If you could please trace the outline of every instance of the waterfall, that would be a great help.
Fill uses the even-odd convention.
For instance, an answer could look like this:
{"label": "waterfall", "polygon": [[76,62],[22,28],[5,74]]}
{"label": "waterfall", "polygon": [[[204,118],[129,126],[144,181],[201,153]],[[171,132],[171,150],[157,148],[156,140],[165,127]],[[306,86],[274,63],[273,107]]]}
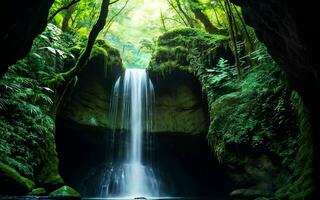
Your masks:
{"label": "waterfall", "polygon": [[[119,78],[114,85],[111,104],[111,114],[113,119],[112,123],[114,127],[114,139],[119,138],[123,141],[115,141],[113,146],[114,150],[114,157],[103,185],[103,196],[110,197],[124,197],[128,198],[141,197],[154,197],[159,196],[159,188],[160,182],[157,177],[151,161],[152,160],[146,151],[151,142],[148,134],[152,127],[152,110],[154,102],[154,89],[152,83],[144,69],[126,69],[124,75]],[[125,134],[122,138],[116,134]]]}

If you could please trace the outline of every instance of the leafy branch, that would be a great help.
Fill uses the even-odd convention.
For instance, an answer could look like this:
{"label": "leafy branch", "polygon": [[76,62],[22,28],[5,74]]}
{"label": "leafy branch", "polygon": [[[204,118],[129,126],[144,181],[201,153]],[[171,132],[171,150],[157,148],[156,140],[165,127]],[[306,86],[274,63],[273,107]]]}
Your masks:
{"label": "leafy branch", "polygon": [[48,19],[48,21],[52,21],[54,17],[62,11],[65,10],[69,9],[70,7],[79,2],[81,1],[79,0],[72,0],[70,3],[64,6],[63,6],[54,12]]}
{"label": "leafy branch", "polygon": [[89,58],[94,45],[96,39],[99,34],[106,24],[106,21],[109,11],[110,0],[103,0],[101,6],[100,14],[99,15],[98,19],[91,30],[88,39],[87,44],[85,49],[78,59],[75,65],[71,69],[66,72],[61,73],[56,75],[54,79],[50,80],[49,83],[50,84],[55,86],[55,88],[60,88],[62,92],[61,92],[59,96],[58,94],[55,100],[55,104],[52,110],[52,113],[54,117],[56,112],[57,112],[61,102],[65,95],[67,90],[70,88],[71,84],[78,73],[83,69],[87,62]]}

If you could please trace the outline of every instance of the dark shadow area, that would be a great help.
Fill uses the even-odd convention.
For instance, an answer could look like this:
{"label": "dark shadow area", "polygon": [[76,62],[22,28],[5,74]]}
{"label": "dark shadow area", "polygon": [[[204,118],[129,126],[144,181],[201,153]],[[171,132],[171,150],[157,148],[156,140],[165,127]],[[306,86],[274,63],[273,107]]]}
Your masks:
{"label": "dark shadow area", "polygon": [[[214,196],[220,199],[226,197],[233,188],[229,181],[224,169],[215,159],[209,149],[205,135],[188,135],[176,133],[153,133],[152,138],[153,144],[148,151],[151,157],[150,161],[154,167],[156,172],[161,177],[162,181],[161,189],[165,191],[172,196],[184,196],[188,197],[193,196],[203,197]],[[60,172],[66,183],[81,192],[84,197],[88,197],[97,196],[103,189],[100,185],[111,161],[114,153],[111,147],[114,144],[120,146],[112,141],[120,141],[124,134],[114,134],[118,138],[114,140],[110,131],[101,128],[82,126],[73,123],[69,121],[58,120],[57,125],[57,147],[60,163]]]}

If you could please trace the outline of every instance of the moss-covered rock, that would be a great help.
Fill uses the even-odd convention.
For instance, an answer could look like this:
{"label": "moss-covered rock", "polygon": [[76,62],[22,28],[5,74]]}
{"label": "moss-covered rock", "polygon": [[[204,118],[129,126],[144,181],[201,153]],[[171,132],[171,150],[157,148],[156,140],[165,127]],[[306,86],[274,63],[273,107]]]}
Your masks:
{"label": "moss-covered rock", "polygon": [[60,115],[79,124],[93,126],[106,127],[110,127],[111,120],[108,114],[109,104],[112,87],[113,84],[124,70],[119,51],[113,48],[104,40],[97,40],[93,48],[91,56],[86,67],[79,73],[77,83],[70,96],[66,101],[65,106]]}
{"label": "moss-covered rock", "polygon": [[273,196],[273,194],[269,192],[259,190],[251,189],[238,189],[233,191],[232,191],[229,196],[232,199],[249,199],[264,198]]}
{"label": "moss-covered rock", "polygon": [[209,122],[208,118],[206,97],[202,95],[202,90],[199,81],[189,74],[177,71],[165,76],[160,75],[157,73],[149,73],[149,74],[154,85],[155,93],[155,104],[153,112],[154,122],[152,132],[157,133],[165,133],[169,132],[174,133],[178,133],[190,135],[201,134],[207,134]]}
{"label": "moss-covered rock", "polygon": [[59,188],[56,190],[50,193],[49,196],[54,197],[66,197],[71,198],[69,197],[76,198],[80,199],[81,197],[80,193],[78,192],[74,189],[69,186],[61,186],[63,187]]}
{"label": "moss-covered rock", "polygon": [[[114,127],[112,123],[112,117],[109,112],[112,89],[114,83],[124,70],[121,64],[121,59],[118,51],[111,47],[104,40],[98,40],[94,47],[87,67],[80,73],[77,85],[76,85],[70,98],[66,103],[65,107],[60,114],[64,118],[76,123],[76,124],[102,128],[109,128]],[[196,134],[205,133],[208,128],[208,124],[205,99],[201,95],[201,87],[195,78],[189,74],[182,74],[161,80],[161,76],[157,78],[155,74],[149,74],[152,78],[154,84],[156,96],[155,114],[153,132],[176,132],[192,134]],[[176,85],[173,88],[171,83]]]}
{"label": "moss-covered rock", "polygon": [[276,193],[277,196],[283,198],[288,198],[293,200],[306,199],[312,195],[315,189],[315,185],[314,180],[309,177],[313,177],[313,162],[312,158],[314,158],[313,145],[311,135],[311,127],[309,113],[306,108],[301,98],[297,92],[293,92],[291,99],[298,113],[298,121],[300,136],[299,134],[298,143],[300,144],[294,159],[291,166],[292,166],[293,175],[287,180],[286,184],[281,187]]}
{"label": "moss-covered rock", "polygon": [[222,35],[211,35],[201,30],[196,29],[184,28],[173,30],[163,35],[158,38],[157,46],[154,54],[151,60],[149,67],[149,71],[168,72],[172,71],[177,70],[193,73],[195,68],[190,62],[192,62],[194,56],[202,56],[206,57],[204,65],[214,65],[216,61],[216,55],[220,50],[225,49],[216,50],[220,47],[226,47],[228,39],[229,38]]}
{"label": "moss-covered rock", "polygon": [[8,194],[10,195],[15,194],[13,195],[20,194],[24,194],[32,190],[34,186],[35,185],[33,181],[20,175],[16,170],[9,166],[1,162],[0,163],[0,177],[1,181],[0,194]]}
{"label": "moss-covered rock", "polygon": [[[210,124],[208,134],[208,141],[216,157],[229,168],[229,174],[234,183],[239,187],[262,192],[271,193],[280,198],[301,199],[307,195],[313,189],[311,179],[311,162],[312,150],[306,146],[311,145],[310,134],[310,129],[307,123],[308,117],[301,102],[297,103],[291,97],[294,92],[289,88],[283,72],[266,53],[263,54],[263,60],[255,61],[253,66],[242,70],[242,79],[239,79],[227,44],[228,37],[211,35],[195,29],[179,29],[164,34],[158,38],[158,45],[150,63],[149,69],[150,73],[161,73],[166,76],[174,71],[182,71],[194,75],[200,82],[208,100],[208,109],[210,116]],[[261,52],[266,52],[264,47],[260,47]]]}
{"label": "moss-covered rock", "polygon": [[[11,116],[12,118],[5,116],[0,116],[0,161],[9,165],[22,175],[33,181],[39,186],[48,187],[55,186],[64,183],[58,172],[58,160],[56,150],[54,134],[54,122],[47,112],[45,103],[41,104],[41,106],[35,106],[31,103],[12,101],[16,106],[15,111]],[[31,113],[28,109],[34,109],[35,113]]]}
{"label": "moss-covered rock", "polygon": [[28,193],[28,195],[37,196],[42,196],[46,194],[46,192],[45,188],[36,188],[32,190],[32,191]]}
{"label": "moss-covered rock", "polygon": [[[62,34],[57,27],[49,23],[46,29],[35,41],[30,53],[26,58],[11,66],[6,74],[0,80],[0,143],[0,161],[17,171],[20,175],[33,181],[37,187],[43,187],[48,188],[60,186],[63,181],[58,172],[58,161],[55,143],[55,126],[54,117],[50,112],[54,99],[54,89],[47,85],[47,81],[52,75],[58,72],[62,68],[55,67],[63,63],[62,58],[56,54],[51,52],[58,46],[65,51],[69,43],[62,39]],[[0,179],[0,185],[3,185],[3,179]],[[45,46],[46,49],[40,49]],[[47,43],[50,39],[50,44]]]}

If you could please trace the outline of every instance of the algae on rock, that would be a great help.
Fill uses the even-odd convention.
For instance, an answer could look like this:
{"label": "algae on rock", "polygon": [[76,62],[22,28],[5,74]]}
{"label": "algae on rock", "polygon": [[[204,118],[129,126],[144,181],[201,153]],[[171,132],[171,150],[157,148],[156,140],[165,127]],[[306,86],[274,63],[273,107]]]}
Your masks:
{"label": "algae on rock", "polygon": [[69,186],[61,186],[63,187],[59,188],[56,190],[50,193],[49,196],[54,197],[60,197],[60,198],[64,197],[71,198],[69,197],[80,199],[81,197],[80,193],[78,192],[74,189]]}

